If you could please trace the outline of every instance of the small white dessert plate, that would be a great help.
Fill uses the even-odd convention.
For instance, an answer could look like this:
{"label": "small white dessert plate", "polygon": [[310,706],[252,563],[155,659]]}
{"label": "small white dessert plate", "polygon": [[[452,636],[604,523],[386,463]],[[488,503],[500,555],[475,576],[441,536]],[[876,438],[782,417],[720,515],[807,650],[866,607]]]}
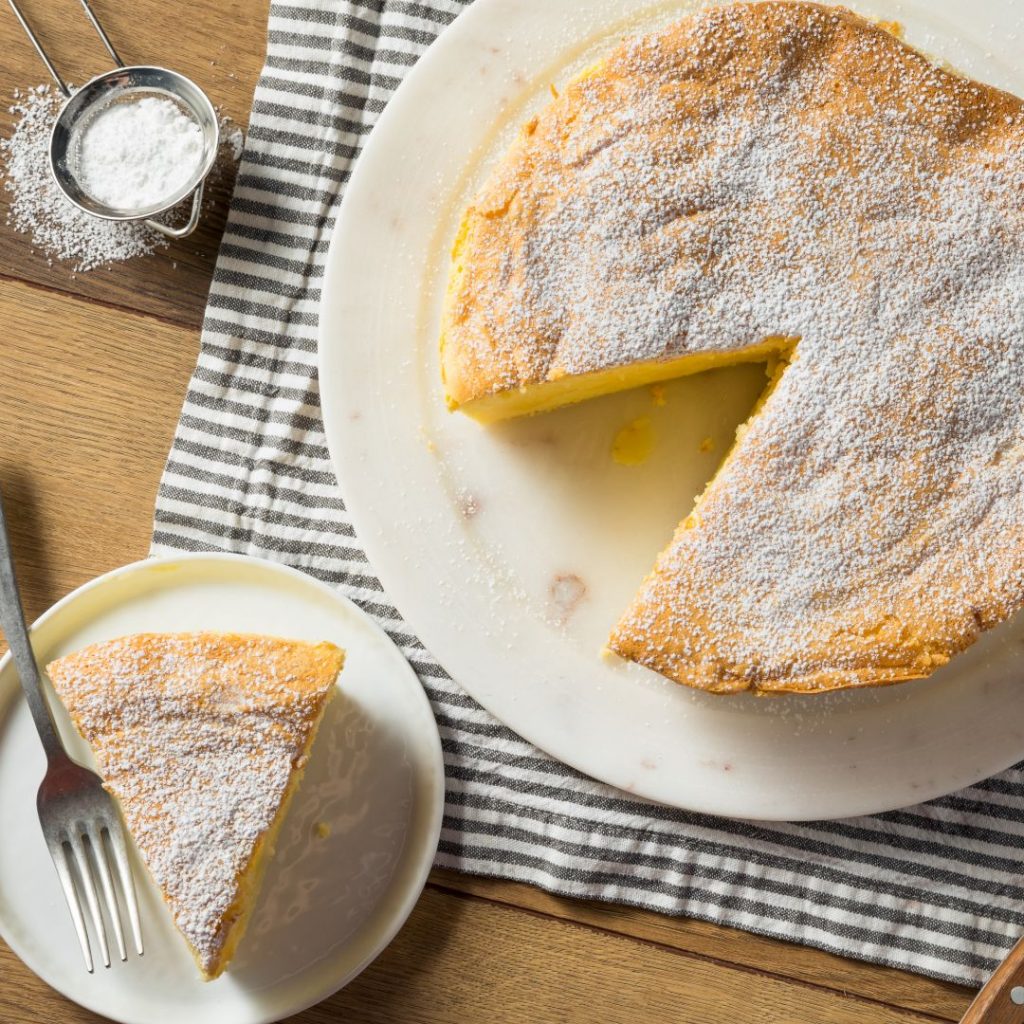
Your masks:
{"label": "small white dessert plate", "polygon": [[[88,975],[36,816],[35,793],[45,762],[9,658],[0,663],[0,933],[20,958],[50,986],[86,1008],[126,1024],[258,1024],[278,1020],[327,997],[352,979],[381,952],[411,912],[431,866],[439,834],[444,797],[442,752],[435,721],[419,680],[385,634],[353,604],[324,585],[284,566],[242,556],[202,554],[142,561],[97,578],[60,601],[32,626],[33,647],[41,664],[98,640],[145,631],[228,630],[336,643],[347,651],[339,698],[329,705],[305,775],[286,819],[245,939],[226,975],[204,984],[156,889],[136,857],[136,880],[140,888],[145,955]],[[53,696],[59,728],[73,754],[90,763],[88,749]]]}
{"label": "small white dessert plate", "polygon": [[[438,327],[450,252],[461,210],[517,129],[571,75],[627,37],[688,13],[690,0],[475,0],[413,67],[376,125],[347,188],[326,265],[320,314],[320,383],[326,435],[349,512],[376,573],[412,629],[464,689],[505,724],[554,757],[614,786],[678,807],[739,818],[797,820],[844,817],[907,805],[967,786],[1024,758],[1024,616],[1003,626],[928,680],[886,690],[776,699],[716,698],[676,686],[635,665],[600,659],[599,650],[681,518],[688,512],[764,385],[763,369],[749,365],[668,384],[660,404],[643,388],[488,429],[445,409],[438,365]],[[995,0],[846,0],[864,14],[899,20],[910,42],[980,79],[1024,92],[1024,68],[1019,59],[1022,5]],[[659,439],[654,455],[642,465],[618,465],[609,457],[616,431],[640,417],[648,417]]]}

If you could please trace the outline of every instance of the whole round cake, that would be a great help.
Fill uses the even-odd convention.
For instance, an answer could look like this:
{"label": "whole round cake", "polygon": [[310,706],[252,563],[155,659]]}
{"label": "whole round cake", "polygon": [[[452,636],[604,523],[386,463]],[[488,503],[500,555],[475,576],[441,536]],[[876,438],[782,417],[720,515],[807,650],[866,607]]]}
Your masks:
{"label": "whole round cake", "polygon": [[442,331],[442,367],[449,405],[487,422],[739,361],[768,361],[769,386],[715,477],[681,525],[610,637],[611,650],[683,683],[713,691],[819,691],[924,678],[1020,607],[1024,594],[1024,116],[1019,99],[939,67],[885,29],[844,9],[799,2],[763,2],[715,7],[650,36],[628,41],[576,79],[524,128],[464,216],[457,238]]}

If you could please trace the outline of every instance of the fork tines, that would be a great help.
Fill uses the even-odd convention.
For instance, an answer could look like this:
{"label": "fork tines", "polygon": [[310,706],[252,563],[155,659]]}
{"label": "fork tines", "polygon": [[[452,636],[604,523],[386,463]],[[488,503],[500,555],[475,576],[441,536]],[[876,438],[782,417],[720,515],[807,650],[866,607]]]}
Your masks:
{"label": "fork tines", "polygon": [[122,827],[115,814],[101,819],[75,822],[74,828],[57,828],[52,831],[43,823],[48,845],[66,898],[88,971],[93,973],[94,963],[83,907],[83,897],[105,968],[111,965],[107,927],[109,922],[113,929],[120,961],[128,960],[121,914],[122,904],[126,911],[136,951],[141,956],[143,952],[138,905]]}

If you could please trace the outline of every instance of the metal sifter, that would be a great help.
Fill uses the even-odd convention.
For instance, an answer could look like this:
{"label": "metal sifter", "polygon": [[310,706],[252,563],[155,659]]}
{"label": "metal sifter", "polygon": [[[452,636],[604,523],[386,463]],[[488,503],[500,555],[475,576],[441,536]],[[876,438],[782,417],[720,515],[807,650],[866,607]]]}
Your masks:
{"label": "metal sifter", "polygon": [[[72,93],[45,51],[15,0],[9,0],[11,8],[65,99],[51,135],[49,155],[51,170],[58,185],[71,202],[86,213],[106,220],[143,222],[150,228],[172,238],[186,237],[194,230],[199,220],[204,183],[215,161],[219,140],[218,118],[209,97],[193,82],[179,73],[155,66],[124,66],[87,0],[81,0],[85,13],[116,66],[113,70],[100,74]],[[111,105],[141,95],[156,95],[168,98],[189,114],[200,127],[203,138],[203,156],[190,180],[175,193],[150,208],[126,209],[110,206],[97,200],[83,189],[76,175],[75,154],[78,135],[91,118]],[[167,212],[191,194],[193,199],[187,224],[175,228],[153,218]]]}

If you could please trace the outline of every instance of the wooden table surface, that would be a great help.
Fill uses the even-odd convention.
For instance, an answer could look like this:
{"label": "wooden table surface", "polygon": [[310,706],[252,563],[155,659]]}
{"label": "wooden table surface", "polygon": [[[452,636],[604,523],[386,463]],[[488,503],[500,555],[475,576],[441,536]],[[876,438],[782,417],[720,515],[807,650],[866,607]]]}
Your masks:
{"label": "wooden table surface", "polygon": [[[414,914],[387,951],[342,993],[292,1019],[297,1022],[511,1024],[569,1022],[869,1024],[959,1020],[972,995],[965,989],[706,924],[606,905],[557,898],[528,886],[434,871]],[[229,174],[215,190],[216,206],[194,237],[150,257],[83,274],[54,264],[5,223],[7,195],[0,189],[0,306],[2,374],[0,405],[0,470],[30,620],[84,581],[147,553],[154,495],[198,346],[198,331],[230,185]],[[166,64],[194,78],[231,119],[244,126],[264,51],[267,4],[232,0],[94,0],[94,6],[126,62]],[[106,67],[103,51],[90,36],[76,0],[21,0],[69,78],[77,83]],[[0,941],[0,1023],[100,1021],[48,989]],[[0,135],[9,135],[12,119],[7,110],[13,90],[45,81],[43,70],[5,5],[0,8]]]}

